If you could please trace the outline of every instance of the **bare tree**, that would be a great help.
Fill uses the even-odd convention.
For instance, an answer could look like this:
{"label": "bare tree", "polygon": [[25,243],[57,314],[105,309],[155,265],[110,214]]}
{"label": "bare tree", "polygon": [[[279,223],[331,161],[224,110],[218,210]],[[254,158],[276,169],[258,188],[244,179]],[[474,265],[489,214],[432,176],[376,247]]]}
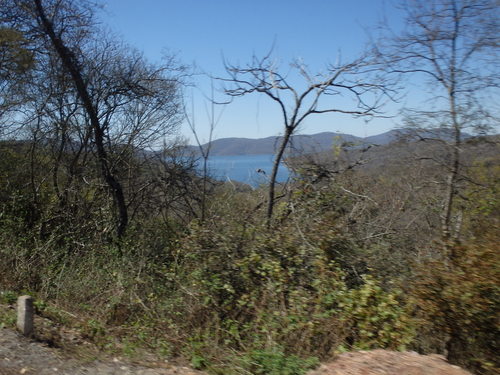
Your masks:
{"label": "bare tree", "polygon": [[437,131],[438,141],[446,145],[448,156],[439,162],[445,166],[447,175],[441,217],[441,228],[442,238],[445,244],[458,235],[459,227],[453,234],[454,218],[454,207],[459,188],[461,164],[461,149],[463,141],[464,130],[485,131],[497,122],[490,111],[494,104],[494,96],[498,94],[499,80],[498,48],[499,44],[498,0],[409,0],[401,2],[401,7],[406,14],[406,25],[403,31],[388,38],[384,37],[379,49],[380,55],[386,62],[391,72],[425,78],[430,92],[430,104],[424,109],[408,109],[406,120],[411,127]]}
{"label": "bare tree", "polygon": [[118,238],[125,233],[129,220],[127,196],[141,188],[131,183],[129,161],[147,148],[161,145],[165,137],[175,131],[180,119],[180,67],[174,58],[169,58],[161,65],[149,64],[141,54],[104,34],[94,23],[95,3],[70,0],[0,0],[0,21],[20,34],[31,43],[29,48],[36,52],[34,80],[26,84],[31,95],[15,109],[24,115],[18,115],[19,123],[41,125],[54,146],[54,157],[53,184],[58,197],[64,199],[63,189],[59,189],[58,172],[63,155],[68,155],[68,148],[78,148],[70,166],[75,166],[84,149],[95,160],[114,205]]}
{"label": "bare tree", "polygon": [[[206,215],[206,201],[208,192],[209,172],[208,163],[212,145],[214,131],[225,109],[225,103],[218,103],[215,99],[213,79],[212,78],[210,96],[205,98],[205,107],[207,118],[207,123],[209,131],[208,137],[208,141],[204,142],[199,138],[195,114],[194,97],[192,103],[191,114],[189,114],[187,108],[184,109],[185,119],[195,139],[195,141],[202,159],[202,186],[201,209],[201,221],[204,222]],[[216,109],[216,105],[222,105],[221,111],[217,112]]]}
{"label": "bare tree", "polygon": [[[379,109],[383,103],[382,97],[391,97],[392,92],[389,88],[388,82],[382,77],[375,77],[377,71],[366,56],[344,64],[330,65],[326,74],[322,75],[313,75],[309,73],[305,65],[298,61],[292,62],[289,73],[285,74],[281,72],[278,65],[269,54],[262,58],[253,57],[251,63],[246,66],[238,66],[226,64],[226,71],[229,77],[222,79],[227,85],[225,89],[226,94],[232,97],[239,97],[254,93],[263,94],[276,103],[281,113],[284,129],[283,135],[280,139],[274,158],[272,171],[269,180],[269,187],[267,207],[267,218],[269,226],[272,218],[275,201],[275,188],[278,169],[293,135],[306,119],[312,115],[330,113],[339,113],[354,116],[374,116],[379,114]],[[302,81],[301,85],[296,83],[298,78]]]}
{"label": "bare tree", "polygon": [[[76,51],[71,50],[63,39],[63,32],[65,28],[64,21],[56,24],[54,19],[57,14],[61,21],[66,19],[66,14],[67,10],[56,5],[52,11],[52,20],[47,14],[47,8],[42,4],[42,0],[33,0],[33,10],[39,24],[41,30],[50,41],[52,45],[59,57],[63,66],[69,73],[88,116],[92,129],[99,162],[103,177],[109,187],[118,211],[118,216],[117,233],[120,238],[123,235],[128,224],[128,216],[127,207],[122,185],[118,180],[110,167],[107,151],[104,146],[105,138],[104,130],[99,118],[97,109],[93,101],[87,85],[84,79],[81,65],[77,58]],[[76,4],[66,4],[75,6],[77,10]]]}

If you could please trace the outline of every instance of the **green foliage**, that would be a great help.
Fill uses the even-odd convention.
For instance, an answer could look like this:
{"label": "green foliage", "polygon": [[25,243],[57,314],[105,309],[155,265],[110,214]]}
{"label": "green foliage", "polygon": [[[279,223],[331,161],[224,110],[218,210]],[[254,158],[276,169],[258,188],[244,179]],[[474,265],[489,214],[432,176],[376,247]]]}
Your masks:
{"label": "green foliage", "polygon": [[365,276],[365,282],[360,288],[352,290],[345,306],[345,315],[351,323],[353,335],[350,339],[352,340],[354,349],[363,349],[386,348],[396,350],[405,350],[407,345],[411,343],[415,334],[415,325],[410,316],[407,308],[401,304],[401,292],[396,290],[389,292],[384,291],[379,284],[371,276]]}
{"label": "green foliage", "polygon": [[483,230],[482,237],[453,249],[454,257],[452,261],[442,260],[427,260],[418,271],[418,277],[412,293],[419,308],[419,316],[422,321],[421,330],[432,337],[432,332],[444,333],[450,362],[473,369],[480,374],[497,374],[500,368],[497,352],[498,330],[498,317],[500,306],[500,263],[498,248],[500,228],[494,227]]}
{"label": "green foliage", "polygon": [[[467,199],[462,203],[467,213],[465,217],[462,231],[468,234],[467,239],[440,250],[439,256],[425,259],[416,270],[414,282],[411,286],[411,295],[418,307],[417,316],[421,321],[418,344],[423,348],[430,351],[440,350],[436,346],[440,344],[446,348],[450,362],[469,368],[479,374],[497,374],[500,368],[497,352],[498,342],[498,318],[500,310],[500,259],[498,248],[500,241],[500,229],[499,225],[500,203],[498,199],[498,177],[500,170],[496,164],[490,162],[490,167],[485,163],[476,164],[471,175],[478,184],[470,186],[464,193]],[[442,337],[437,343],[432,337]]]}
{"label": "green foliage", "polygon": [[1,313],[0,311],[0,329],[4,328],[5,327],[14,328],[16,324],[16,318],[17,320],[15,313],[7,313],[2,311]]}
{"label": "green foliage", "polygon": [[304,359],[294,355],[286,356],[280,348],[275,348],[271,350],[254,350],[242,357],[240,362],[243,369],[255,375],[303,375],[310,369],[316,367],[319,363],[317,358],[312,357]]}
{"label": "green foliage", "polygon": [[[269,229],[262,221],[263,190],[242,192],[223,185],[213,191],[204,222],[187,215],[149,213],[151,209],[147,200],[139,205],[126,236],[119,241],[110,236],[112,211],[105,192],[95,184],[72,185],[76,192],[71,204],[63,206],[49,181],[35,174],[37,196],[32,195],[29,173],[13,166],[28,162],[24,155],[7,146],[7,161],[0,159],[0,177],[9,183],[0,185],[0,281],[2,289],[11,291],[0,298],[10,304],[22,290],[36,293],[38,313],[62,324],[71,324],[62,310],[81,316],[80,323],[75,324],[87,338],[104,350],[139,357],[144,349],[169,357],[182,356],[195,367],[216,374],[302,374],[321,360],[345,350],[384,348],[395,350],[410,348],[425,352],[442,352],[448,338],[450,357],[469,358],[455,361],[487,374],[496,369],[493,352],[496,313],[498,304],[498,257],[494,251],[498,199],[490,164],[476,167],[474,177],[481,185],[464,193],[463,237],[469,239],[449,254],[442,254],[431,245],[432,232],[424,240],[414,238],[413,227],[386,235],[376,231],[388,221],[402,220],[405,226],[418,222],[418,209],[428,204],[429,223],[438,222],[434,190],[425,195],[426,203],[411,201],[411,194],[402,198],[397,192],[402,182],[397,176],[338,180],[329,184],[297,183],[294,194],[276,205],[275,220]],[[362,191],[374,198],[367,199],[345,191]],[[46,154],[39,152],[37,163],[45,165]],[[12,323],[11,317],[1,318],[5,325]],[[398,286],[405,285],[405,294]]]}
{"label": "green foliage", "polygon": [[1,27],[0,25],[0,78],[12,78],[12,74],[17,74],[24,73],[34,65],[34,59],[33,52],[27,48],[27,41],[21,32],[11,28]]}
{"label": "green foliage", "polygon": [[[16,321],[16,314],[14,310],[10,309],[0,308],[0,330],[6,327],[15,327]],[[17,300],[17,296],[13,291],[8,290],[6,291],[0,291],[0,305],[5,304],[10,305],[14,305]]]}
{"label": "green foliage", "polygon": [[12,291],[0,291],[0,303],[5,304],[12,305],[16,303],[17,299],[17,295]]}
{"label": "green foliage", "polygon": [[[399,293],[384,290],[375,279],[367,276],[359,286],[349,287],[345,279],[345,273],[329,255],[337,237],[338,250],[345,251],[350,241],[343,241],[339,233],[332,231],[322,222],[312,230],[314,238],[325,235],[330,237],[328,252],[323,248],[311,244],[302,232],[282,227],[280,231],[268,231],[263,227],[246,225],[243,229],[236,223],[223,222],[215,228],[193,226],[189,235],[182,242],[180,266],[186,274],[178,283],[189,286],[187,299],[201,302],[195,313],[206,318],[199,320],[199,329],[204,329],[204,337],[217,337],[216,342],[238,349],[252,347],[258,353],[268,353],[262,348],[281,347],[285,353],[294,353],[303,357],[312,356],[322,358],[334,353],[341,345],[359,348],[382,348],[401,349],[413,338],[413,328],[403,299]],[[197,360],[210,357],[210,345],[201,355],[198,350],[196,356]],[[271,363],[276,359],[276,355],[261,354]]]}
{"label": "green foliage", "polygon": [[93,319],[89,319],[85,324],[82,331],[85,336],[95,341],[98,341],[101,337],[105,335],[105,328],[100,321]]}

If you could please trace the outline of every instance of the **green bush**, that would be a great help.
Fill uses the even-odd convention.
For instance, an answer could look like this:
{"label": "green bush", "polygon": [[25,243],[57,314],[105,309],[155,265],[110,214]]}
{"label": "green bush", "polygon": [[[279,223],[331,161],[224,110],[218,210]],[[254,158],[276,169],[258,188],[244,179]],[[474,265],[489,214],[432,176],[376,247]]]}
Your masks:
{"label": "green bush", "polygon": [[384,291],[380,285],[371,276],[364,276],[365,283],[361,287],[351,290],[350,294],[345,303],[344,315],[351,328],[351,336],[348,338],[352,345],[356,349],[365,349],[385,348],[395,350],[405,350],[407,345],[411,343],[415,335],[415,323],[412,319],[407,308],[402,302],[401,292],[396,290],[391,292]]}
{"label": "green bush", "polygon": [[[282,348],[282,352],[307,357],[327,358],[342,347],[403,349],[413,338],[413,327],[407,311],[405,300],[399,292],[386,290],[372,277],[365,277],[359,285],[350,287],[346,281],[345,273],[322,247],[312,245],[301,233],[284,226],[278,231],[269,231],[263,227],[246,225],[244,229],[236,223],[225,223],[215,228],[193,226],[190,233],[182,242],[179,259],[181,279],[177,281],[186,289],[184,306],[191,306],[192,316],[183,314],[185,320],[204,332],[202,341],[214,340],[213,345],[205,346],[202,354],[198,351],[196,358],[211,358],[210,349],[221,344],[240,352],[243,348],[247,353],[259,353],[270,362],[274,361],[278,352],[268,352],[266,348]],[[337,231],[317,227],[313,236],[321,236],[321,229],[327,236],[337,236],[343,252],[349,242],[343,241]]]}
{"label": "green bush", "polygon": [[252,374],[259,375],[303,375],[310,369],[316,367],[319,363],[318,359],[314,357],[303,359],[295,355],[285,355],[281,349],[275,349],[271,350],[254,350],[242,357],[239,363],[242,368]]}
{"label": "green bush", "polygon": [[[498,319],[500,308],[500,263],[498,253],[499,229],[498,227],[491,232],[485,229],[482,238],[463,245],[458,245],[453,249],[455,256],[453,260],[429,260],[423,263],[419,269],[415,283],[412,287],[412,295],[419,307],[418,316],[421,320],[420,337],[424,346],[428,337],[441,336],[441,343],[446,348],[448,361],[473,370],[479,374],[497,374],[500,368],[498,357]],[[426,350],[435,351],[440,349],[430,345]]]}

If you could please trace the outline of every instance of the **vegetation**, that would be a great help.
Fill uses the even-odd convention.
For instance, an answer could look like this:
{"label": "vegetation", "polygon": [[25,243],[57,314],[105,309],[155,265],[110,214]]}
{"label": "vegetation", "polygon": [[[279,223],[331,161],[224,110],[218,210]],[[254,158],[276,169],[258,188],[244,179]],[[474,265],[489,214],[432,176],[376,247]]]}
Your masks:
{"label": "vegetation", "polygon": [[[146,350],[167,358],[181,357],[214,374],[300,374],[342,351],[378,348],[445,353],[449,360],[484,375],[499,372],[498,348],[500,207],[500,164],[497,135],[451,141],[452,149],[460,152],[459,160],[443,145],[447,134],[433,142],[412,137],[381,147],[336,146],[331,152],[287,160],[296,173],[294,180],[270,195],[268,186],[252,189],[214,181],[198,174],[185,148],[173,141],[183,108],[181,101],[184,68],[172,57],[158,67],[149,63],[138,53],[106,37],[93,22],[94,7],[82,1],[0,0],[0,233],[0,304],[12,304],[19,292],[36,295],[38,312],[74,327],[105,350],[131,355]],[[13,325],[12,315],[0,315],[0,325]],[[455,134],[463,129],[452,124]],[[453,242],[448,236],[453,226]]]}

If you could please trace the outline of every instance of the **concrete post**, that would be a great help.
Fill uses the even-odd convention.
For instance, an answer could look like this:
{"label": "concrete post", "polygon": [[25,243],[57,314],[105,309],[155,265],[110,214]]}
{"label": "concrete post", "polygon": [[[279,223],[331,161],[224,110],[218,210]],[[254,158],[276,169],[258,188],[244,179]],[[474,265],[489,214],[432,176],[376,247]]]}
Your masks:
{"label": "concrete post", "polygon": [[20,332],[25,336],[31,336],[33,332],[34,325],[33,324],[33,317],[34,313],[33,304],[33,297],[26,295],[24,296],[20,296],[17,301],[17,327]]}

